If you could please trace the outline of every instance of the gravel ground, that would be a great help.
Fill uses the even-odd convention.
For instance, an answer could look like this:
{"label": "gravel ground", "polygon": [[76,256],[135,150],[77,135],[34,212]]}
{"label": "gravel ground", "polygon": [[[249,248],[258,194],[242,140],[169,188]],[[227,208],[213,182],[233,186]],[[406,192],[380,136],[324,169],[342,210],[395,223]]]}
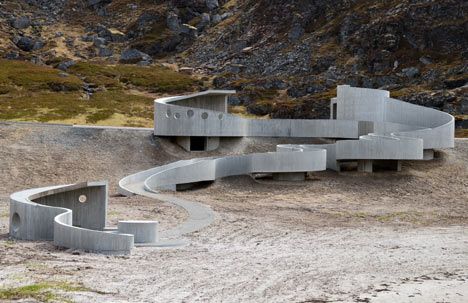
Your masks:
{"label": "gravel ground", "polygon": [[[216,221],[207,228],[189,236],[191,245],[178,249],[136,248],[130,256],[120,257],[58,250],[49,242],[12,241],[8,239],[8,197],[10,193],[27,188],[92,180],[110,180],[109,226],[124,218],[159,220],[163,229],[173,226],[187,218],[183,210],[143,197],[118,197],[115,185],[121,177],[140,170],[180,159],[194,157],[164,140],[153,140],[149,131],[84,129],[33,124],[2,123],[0,131],[0,287],[13,287],[48,281],[80,283],[92,290],[79,292],[66,292],[61,295],[78,302],[468,302],[468,140],[456,140],[456,149],[441,152],[436,160],[428,162],[405,162],[402,172],[379,172],[372,174],[349,172],[338,173],[328,172],[313,173],[305,183],[277,182],[267,178],[254,180],[249,177],[227,178],[204,188],[175,194],[181,197],[210,205],[216,212]],[[277,142],[250,139],[225,143],[220,153],[254,152],[272,149]],[[197,153],[199,157],[217,153]]]}

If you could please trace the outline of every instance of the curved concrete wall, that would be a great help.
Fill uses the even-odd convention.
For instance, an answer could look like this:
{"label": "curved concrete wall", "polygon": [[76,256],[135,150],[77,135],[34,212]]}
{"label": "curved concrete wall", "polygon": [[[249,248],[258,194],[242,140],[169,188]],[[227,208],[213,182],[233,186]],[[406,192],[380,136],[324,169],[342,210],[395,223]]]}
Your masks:
{"label": "curved concrete wall", "polygon": [[[162,195],[148,194],[161,189],[176,190],[178,185],[213,180],[228,176],[255,173],[281,173],[292,179],[296,179],[296,173],[329,169],[340,170],[340,161],[357,161],[358,169],[365,171],[372,171],[372,161],[376,160],[399,170],[401,160],[419,160],[431,158],[432,148],[450,148],[454,146],[454,119],[451,115],[432,109],[410,104],[391,98],[388,91],[338,86],[337,97],[330,101],[330,120],[258,120],[241,118],[227,113],[227,97],[234,91],[209,91],[190,95],[164,98],[155,100],[155,135],[188,138],[192,136],[210,137],[242,137],[247,136],[278,137],[297,137],[306,138],[319,137],[343,139],[330,144],[290,145],[277,145],[278,152],[214,158],[199,158],[179,161],[134,174],[123,178],[119,183],[120,192],[125,195],[140,194],[167,201],[171,200]],[[183,205],[193,217],[188,224],[191,227],[185,230],[194,231],[206,226],[211,221],[208,209],[200,210],[196,207],[191,208],[192,202],[184,201],[178,205]]]}
{"label": "curved concrete wall", "polygon": [[286,153],[282,152],[263,153],[215,158],[211,158],[199,159],[190,163],[179,163],[179,165],[167,167],[153,174],[145,179],[144,184],[145,189],[149,191],[153,191],[157,189],[170,189],[174,190],[176,185],[206,181],[212,181],[223,177],[256,173],[284,173],[299,172],[320,171],[326,169],[326,151],[322,149],[310,149],[305,152]]}
{"label": "curved concrete wall", "polygon": [[[177,97],[170,97],[155,100],[155,128],[154,133],[158,136],[190,136],[223,137],[318,137],[341,138],[358,138],[359,134],[359,125],[358,121],[318,120],[294,120],[290,119],[274,120],[246,119],[224,112],[217,111],[206,108],[201,108],[188,106],[193,99],[195,104],[200,106],[200,97],[222,96],[225,100],[229,94],[235,93],[232,91],[208,91],[187,96]],[[183,99],[184,106],[180,105]]]}
{"label": "curved concrete wall", "polygon": [[53,240],[56,246],[77,249],[109,254],[128,254],[134,246],[134,235],[105,231],[107,198],[107,182],[94,182],[92,183],[81,183],[70,185],[47,187],[26,190],[12,194],[10,198],[10,236],[17,239],[28,240]]}
{"label": "curved concrete wall", "polygon": [[[337,97],[330,100],[331,120],[265,120],[245,119],[227,113],[227,97],[235,91],[208,91],[191,95],[163,98],[155,100],[155,135],[183,137],[197,136],[212,137],[242,137],[246,136],[281,137],[318,137],[348,139],[353,140],[339,140],[332,144],[313,145],[279,145],[276,153],[272,153],[225,157],[213,159],[196,159],[181,161],[148,170],[122,179],[119,185],[123,194],[132,194],[132,186],[136,188],[144,187],[148,190],[163,189],[175,189],[177,184],[214,180],[221,177],[258,172],[288,172],[321,170],[325,167],[336,170],[340,169],[339,161],[350,160],[419,160],[426,159],[424,149],[443,148],[450,148],[454,146],[454,118],[446,113],[390,98],[389,91],[360,88],[355,88],[346,85],[337,87]],[[283,152],[294,152],[291,156]]]}

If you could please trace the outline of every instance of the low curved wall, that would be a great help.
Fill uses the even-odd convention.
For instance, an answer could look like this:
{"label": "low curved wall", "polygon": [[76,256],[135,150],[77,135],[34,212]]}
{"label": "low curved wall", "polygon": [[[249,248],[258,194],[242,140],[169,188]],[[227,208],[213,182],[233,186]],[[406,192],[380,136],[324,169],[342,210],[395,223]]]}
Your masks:
{"label": "low curved wall", "polygon": [[215,158],[198,159],[189,164],[185,163],[175,166],[167,167],[153,174],[145,179],[144,184],[145,189],[152,191],[159,189],[170,189],[174,190],[176,185],[206,181],[213,181],[223,177],[256,173],[284,173],[299,172],[320,171],[326,169],[326,151],[322,149],[310,149],[305,152],[286,153],[282,152],[263,153]]}
{"label": "low curved wall", "polygon": [[53,240],[55,245],[75,249],[80,249],[102,253],[117,254],[128,254],[134,245],[133,235],[125,234],[119,234],[103,231],[106,221],[107,191],[107,182],[95,182],[93,183],[86,183],[30,189],[12,194],[10,198],[10,234],[13,238],[25,240]]}

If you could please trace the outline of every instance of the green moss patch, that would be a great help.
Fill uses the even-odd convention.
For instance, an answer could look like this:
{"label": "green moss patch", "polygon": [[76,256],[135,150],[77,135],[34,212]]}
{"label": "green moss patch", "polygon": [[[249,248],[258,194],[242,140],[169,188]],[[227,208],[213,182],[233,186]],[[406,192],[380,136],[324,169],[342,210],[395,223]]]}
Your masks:
{"label": "green moss patch", "polygon": [[[187,75],[178,73],[162,66],[110,65],[96,63],[80,62],[70,68],[67,74],[53,68],[35,65],[29,62],[0,60],[0,120],[32,121],[77,124],[95,124],[121,126],[132,126],[151,127],[153,123],[153,98],[140,93],[128,93],[130,88],[136,90],[163,93],[176,93],[190,91],[199,85],[199,81]],[[96,91],[90,98],[86,98],[85,92],[82,88],[85,82],[92,84]]]}
{"label": "green moss patch", "polygon": [[0,90],[4,93],[6,92],[5,87],[11,88],[16,86],[29,91],[49,90],[56,91],[76,91],[82,88],[83,83],[79,78],[73,75],[65,75],[58,70],[45,66],[36,65],[28,62],[7,60],[0,59],[0,86],[4,88]]}
{"label": "green moss patch", "polygon": [[153,66],[145,67],[133,65],[104,65],[93,63],[80,62],[69,69],[70,72],[83,78],[86,82],[112,89],[119,88],[129,85],[153,92],[167,93],[187,91],[193,90],[193,86],[199,84],[198,81],[187,75],[181,74],[162,66]]}
{"label": "green moss patch", "polygon": [[16,300],[33,299],[41,302],[72,302],[59,293],[68,292],[92,292],[103,293],[84,287],[83,285],[73,284],[65,282],[44,282],[42,283],[32,284],[24,286],[0,289],[0,299],[5,300]]}
{"label": "green moss patch", "polygon": [[82,93],[76,92],[51,92],[29,93],[10,98],[0,98],[0,120],[7,120],[32,121],[78,124],[94,124],[107,119],[116,113],[128,118],[120,124],[115,120],[116,125],[151,126],[153,113],[153,99],[149,97],[139,96],[127,94],[119,89],[115,91],[104,91],[95,93],[89,100],[82,99]]}

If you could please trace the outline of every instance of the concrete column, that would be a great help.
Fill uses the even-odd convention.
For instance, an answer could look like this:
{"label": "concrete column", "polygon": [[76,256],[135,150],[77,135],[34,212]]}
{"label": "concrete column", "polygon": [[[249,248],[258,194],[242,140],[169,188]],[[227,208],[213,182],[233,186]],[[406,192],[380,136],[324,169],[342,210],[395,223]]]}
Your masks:
{"label": "concrete column", "polygon": [[190,151],[190,137],[176,137],[176,143],[180,146],[187,151]]}
{"label": "concrete column", "polygon": [[220,138],[218,137],[207,137],[206,146],[206,151],[212,151],[218,149],[220,144]]}
{"label": "concrete column", "polygon": [[424,150],[423,151],[423,160],[433,160],[434,158],[434,150],[432,149],[426,149]]}
{"label": "concrete column", "polygon": [[367,172],[372,173],[373,171],[373,160],[358,160],[358,171],[361,172]]}

